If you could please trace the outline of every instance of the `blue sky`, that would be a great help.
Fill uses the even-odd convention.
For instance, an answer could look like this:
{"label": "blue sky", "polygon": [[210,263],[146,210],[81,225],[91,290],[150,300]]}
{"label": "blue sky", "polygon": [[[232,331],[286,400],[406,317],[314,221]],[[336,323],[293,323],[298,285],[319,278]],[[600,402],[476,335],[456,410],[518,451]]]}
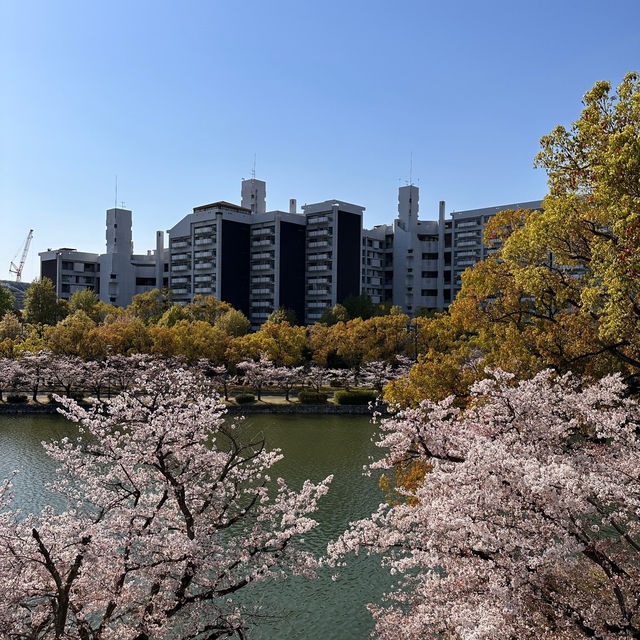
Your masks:
{"label": "blue sky", "polygon": [[133,210],[135,250],[140,252],[153,247],[155,229],[168,229],[195,206],[221,199],[239,203],[241,178],[250,177],[255,154],[257,177],[267,181],[267,207],[285,209],[291,196],[301,205],[334,197],[366,206],[365,226],[389,222],[397,211],[397,188],[408,180],[411,155],[413,180],[420,186],[420,218],[434,219],[439,200],[446,200],[448,212],[544,197],[547,177],[532,166],[540,137],[560,123],[568,124],[579,116],[581,95],[600,79],[618,83],[627,71],[640,69],[640,1],[412,1],[181,1],[0,0],[0,279],[8,277],[8,266],[32,227],[35,235],[22,279],[38,276],[38,250],[66,245],[89,251],[104,251],[104,211],[113,205],[116,174],[120,201]]}

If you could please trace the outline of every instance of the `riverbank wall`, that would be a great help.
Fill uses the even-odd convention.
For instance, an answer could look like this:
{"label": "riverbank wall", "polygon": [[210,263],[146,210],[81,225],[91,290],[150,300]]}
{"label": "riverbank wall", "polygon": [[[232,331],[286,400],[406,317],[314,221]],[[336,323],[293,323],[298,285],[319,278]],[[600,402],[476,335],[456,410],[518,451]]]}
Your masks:
{"label": "riverbank wall", "polygon": [[[336,415],[371,416],[373,412],[367,405],[338,405],[334,404],[312,405],[306,405],[294,403],[290,404],[274,404],[260,404],[228,405],[228,414],[233,415],[272,414],[277,415]],[[57,414],[57,409],[56,405],[27,403],[0,403],[0,415],[43,414]],[[385,411],[378,407],[377,410],[384,415]]]}

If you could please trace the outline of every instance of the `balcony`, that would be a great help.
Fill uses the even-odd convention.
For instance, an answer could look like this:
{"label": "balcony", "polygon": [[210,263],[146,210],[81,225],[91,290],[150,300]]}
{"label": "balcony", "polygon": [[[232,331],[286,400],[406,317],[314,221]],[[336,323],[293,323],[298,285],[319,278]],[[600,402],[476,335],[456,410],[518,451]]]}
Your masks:
{"label": "balcony", "polygon": [[325,215],[323,216],[319,216],[315,217],[309,216],[307,219],[307,224],[310,225],[325,224],[329,222],[330,221],[330,217]]}
{"label": "balcony", "polygon": [[265,228],[257,228],[252,230],[251,235],[255,237],[256,236],[260,236],[270,234],[272,235],[276,233],[273,227],[267,227]]}
{"label": "balcony", "polygon": [[179,272],[186,271],[190,270],[188,265],[172,265],[172,269],[171,267],[172,272]]}
{"label": "balcony", "polygon": [[330,232],[331,231],[327,228],[323,228],[325,229],[321,229],[309,231],[307,235],[310,237],[327,236]]}
{"label": "balcony", "polygon": [[252,270],[260,271],[267,270],[272,270],[273,268],[274,267],[270,264],[260,263],[262,264],[256,264],[251,266]]}
{"label": "balcony", "polygon": [[212,244],[213,240],[213,238],[208,237],[210,238],[200,238],[196,239],[194,244],[198,246],[207,245]]}
{"label": "balcony", "polygon": [[209,269],[213,268],[213,263],[209,262],[196,262],[195,267],[195,269],[200,270]]}
{"label": "balcony", "polygon": [[171,248],[174,249],[178,249],[185,248],[189,246],[189,242],[185,240],[180,240],[182,241],[176,241],[171,244]]}

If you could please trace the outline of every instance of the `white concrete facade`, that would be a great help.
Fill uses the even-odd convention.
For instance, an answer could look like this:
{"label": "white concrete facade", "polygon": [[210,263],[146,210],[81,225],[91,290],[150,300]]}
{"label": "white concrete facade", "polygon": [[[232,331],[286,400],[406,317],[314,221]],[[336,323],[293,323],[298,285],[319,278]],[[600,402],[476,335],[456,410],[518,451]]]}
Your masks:
{"label": "white concrete facade", "polygon": [[70,248],[49,249],[40,253],[42,277],[49,277],[55,284],[57,296],[68,300],[77,290],[90,289],[94,291],[101,301],[123,307],[131,303],[133,296],[163,286],[162,275],[167,257],[162,247],[161,231],[158,240],[157,249],[140,255],[133,254],[132,231],[132,211],[124,209],[114,208],[106,211],[106,253],[100,254],[83,252]]}

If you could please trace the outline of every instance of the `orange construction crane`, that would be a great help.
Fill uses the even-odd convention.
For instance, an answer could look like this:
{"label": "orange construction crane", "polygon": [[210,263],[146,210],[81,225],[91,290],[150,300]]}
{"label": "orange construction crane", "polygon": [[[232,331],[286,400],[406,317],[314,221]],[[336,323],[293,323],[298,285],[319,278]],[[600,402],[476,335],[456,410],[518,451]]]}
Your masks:
{"label": "orange construction crane", "polygon": [[18,254],[14,257],[14,261],[11,261],[10,265],[9,272],[15,274],[16,278],[16,282],[21,282],[22,272],[29,248],[33,235],[33,229],[30,229],[26,239],[19,264],[17,266],[14,262]]}

